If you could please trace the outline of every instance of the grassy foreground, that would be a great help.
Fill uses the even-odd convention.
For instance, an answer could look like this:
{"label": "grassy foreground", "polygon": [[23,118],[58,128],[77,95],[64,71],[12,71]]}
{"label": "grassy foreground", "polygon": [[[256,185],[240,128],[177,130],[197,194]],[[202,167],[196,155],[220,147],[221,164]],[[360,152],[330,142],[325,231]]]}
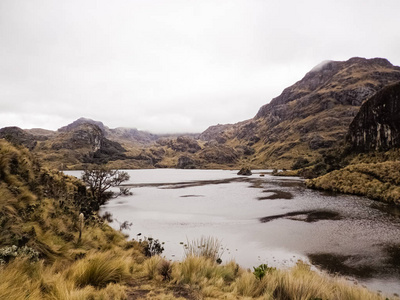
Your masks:
{"label": "grassy foreground", "polygon": [[79,239],[80,224],[79,215],[88,198],[85,187],[78,179],[66,176],[61,173],[44,169],[39,166],[28,150],[16,147],[0,139],[0,299],[66,299],[221,299],[280,299],[284,300],[351,299],[386,299],[359,286],[351,285],[343,279],[311,271],[309,266],[300,262],[290,270],[277,270],[267,268],[264,273],[255,275],[249,270],[242,269],[234,261],[219,265],[206,254],[190,250],[187,257],[181,262],[170,262],[157,255],[145,256],[146,243],[126,240],[122,233],[112,229],[95,214],[85,216],[81,239]]}

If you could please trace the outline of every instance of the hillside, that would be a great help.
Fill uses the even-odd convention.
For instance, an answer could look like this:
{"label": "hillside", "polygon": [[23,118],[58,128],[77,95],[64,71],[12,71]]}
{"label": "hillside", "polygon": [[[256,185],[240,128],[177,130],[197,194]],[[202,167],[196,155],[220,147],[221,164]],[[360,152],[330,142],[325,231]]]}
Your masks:
{"label": "hillside", "polygon": [[350,125],[347,134],[346,155],[342,158],[348,160],[348,166],[311,180],[306,181],[307,186],[311,188],[336,191],[367,196],[371,198],[395,204],[400,206],[400,183],[399,166],[400,155],[399,151],[400,141],[400,122],[399,118],[400,106],[400,82],[395,84],[387,86],[367,100],[361,107],[358,113]]}
{"label": "hillside", "polygon": [[240,145],[254,148],[255,154],[248,158],[248,163],[257,166],[280,167],[290,168],[298,158],[304,158],[311,162],[320,158],[322,153],[344,141],[349,126],[364,101],[387,85],[400,81],[400,68],[393,65],[385,59],[378,58],[372,59],[352,58],[347,61],[329,61],[317,66],[305,75],[302,79],[286,89],[269,103],[261,107],[254,118],[234,125],[222,125],[212,126],[200,135],[201,139],[209,141],[214,140],[223,145]]}

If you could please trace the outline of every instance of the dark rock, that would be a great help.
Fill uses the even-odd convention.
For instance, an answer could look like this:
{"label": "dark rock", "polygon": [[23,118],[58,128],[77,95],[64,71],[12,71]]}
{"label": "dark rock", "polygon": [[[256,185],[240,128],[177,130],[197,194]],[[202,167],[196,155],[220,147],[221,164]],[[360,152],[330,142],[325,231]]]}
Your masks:
{"label": "dark rock", "polygon": [[242,168],[241,168],[239,172],[238,171],[237,175],[243,175],[248,176],[252,175],[252,173],[250,169],[251,168],[244,167]]}
{"label": "dark rock", "polygon": [[11,143],[18,145],[22,145],[26,147],[31,150],[35,148],[38,140],[43,140],[47,139],[46,137],[42,136],[35,136],[26,132],[20,128],[18,127],[7,127],[0,129],[0,138],[4,138],[5,139]]}
{"label": "dark rock", "polygon": [[197,142],[197,141],[191,138],[183,136],[179,136],[176,140],[169,140],[168,145],[168,147],[175,151],[180,152],[184,152],[195,153],[200,150],[201,150],[201,148]]}
{"label": "dark rock", "polygon": [[400,82],[386,87],[367,100],[361,107],[359,112],[350,125],[347,137],[347,141],[350,142],[353,148],[358,151],[381,150],[388,150],[394,147],[400,147]]}

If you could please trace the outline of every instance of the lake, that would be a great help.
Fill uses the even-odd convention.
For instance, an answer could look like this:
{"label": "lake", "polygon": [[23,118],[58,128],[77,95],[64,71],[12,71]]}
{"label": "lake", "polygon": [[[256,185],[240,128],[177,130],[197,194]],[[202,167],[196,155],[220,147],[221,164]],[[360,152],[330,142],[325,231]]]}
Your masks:
{"label": "lake", "polygon": [[[100,214],[109,212],[115,220],[110,225],[117,230],[123,221],[131,222],[133,226],[123,232],[135,239],[151,237],[165,243],[163,255],[168,259],[181,260],[184,256],[183,244],[204,236],[217,238],[222,242],[223,250],[222,261],[226,262],[233,259],[242,267],[249,268],[265,263],[271,266],[282,268],[290,267],[300,259],[309,263],[317,268],[340,274],[373,290],[380,290],[390,295],[395,293],[400,294],[400,211],[385,204],[361,197],[328,193],[306,189],[302,179],[293,177],[281,177],[271,176],[269,170],[255,171],[250,177],[236,175],[237,171],[209,170],[151,169],[153,170],[128,170],[130,177],[129,186],[133,195],[114,199],[102,207]],[[78,171],[70,171],[65,173],[80,176]]]}

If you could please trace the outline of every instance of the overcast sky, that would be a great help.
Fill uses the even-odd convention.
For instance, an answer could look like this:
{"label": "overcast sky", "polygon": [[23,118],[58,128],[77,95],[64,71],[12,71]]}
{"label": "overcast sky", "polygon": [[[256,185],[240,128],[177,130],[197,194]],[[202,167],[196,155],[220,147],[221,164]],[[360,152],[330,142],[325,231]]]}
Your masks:
{"label": "overcast sky", "polygon": [[230,0],[183,0],[179,1],[121,0],[0,0],[0,127],[43,128],[55,130],[82,116],[101,121],[109,127],[133,127],[155,133],[201,132],[211,125],[242,121],[253,117],[261,106],[280,94],[282,90],[299,80],[316,65],[325,60],[346,60],[352,57],[384,57],[395,65],[400,65],[400,0],[314,0],[310,1],[286,0],[273,1],[251,0],[234,1]]}

